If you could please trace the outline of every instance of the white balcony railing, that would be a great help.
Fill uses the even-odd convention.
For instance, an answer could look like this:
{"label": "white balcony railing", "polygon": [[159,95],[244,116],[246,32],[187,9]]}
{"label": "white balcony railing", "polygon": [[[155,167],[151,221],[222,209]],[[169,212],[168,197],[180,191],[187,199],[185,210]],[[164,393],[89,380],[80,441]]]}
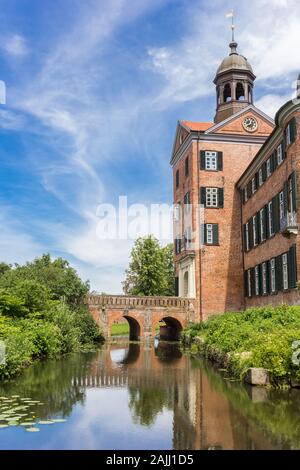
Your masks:
{"label": "white balcony railing", "polygon": [[280,228],[281,232],[289,234],[297,234],[298,232],[297,214],[294,212],[290,212],[285,215],[285,216],[281,218],[280,223]]}

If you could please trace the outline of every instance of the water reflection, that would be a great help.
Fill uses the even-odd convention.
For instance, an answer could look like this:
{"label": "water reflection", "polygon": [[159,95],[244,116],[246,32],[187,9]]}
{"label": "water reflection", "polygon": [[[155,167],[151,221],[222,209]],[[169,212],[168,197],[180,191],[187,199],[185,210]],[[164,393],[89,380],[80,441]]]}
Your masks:
{"label": "water reflection", "polygon": [[47,361],[33,365],[16,381],[0,385],[0,396],[18,395],[38,400],[45,404],[38,409],[40,419],[67,418],[67,422],[57,427],[53,425],[39,433],[38,439],[18,428],[0,430],[0,448],[113,448],[125,449],[140,448],[172,448],[180,450],[207,449],[263,449],[300,448],[300,428],[298,417],[300,401],[300,392],[296,390],[286,391],[269,391],[258,388],[248,388],[228,380],[206,363],[192,358],[181,350],[177,343],[161,342],[154,344],[124,342],[105,345],[97,352],[69,356],[57,361]]}

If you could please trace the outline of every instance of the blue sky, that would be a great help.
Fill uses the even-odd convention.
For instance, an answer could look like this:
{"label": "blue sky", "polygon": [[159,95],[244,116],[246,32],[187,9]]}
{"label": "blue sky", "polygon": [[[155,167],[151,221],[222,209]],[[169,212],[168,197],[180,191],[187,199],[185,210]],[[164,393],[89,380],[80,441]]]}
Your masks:
{"label": "blue sky", "polygon": [[207,1],[197,0],[31,0],[0,0],[0,79],[6,82],[8,102],[0,107],[0,259],[9,262],[22,262],[46,252],[69,259],[84,279],[90,279],[94,290],[120,293],[132,241],[100,241],[96,234],[96,210],[99,203],[116,203],[119,195],[127,195],[130,203],[172,203],[172,175],[169,161],[177,119],[211,121],[215,110],[215,91],[212,82],[217,67],[227,52],[230,38],[229,21],[224,15],[233,8],[237,12],[237,37],[240,52],[248,58],[257,76],[255,93],[256,105],[272,116],[282,103],[291,98],[300,66],[299,38],[300,24],[300,4],[298,0]]}

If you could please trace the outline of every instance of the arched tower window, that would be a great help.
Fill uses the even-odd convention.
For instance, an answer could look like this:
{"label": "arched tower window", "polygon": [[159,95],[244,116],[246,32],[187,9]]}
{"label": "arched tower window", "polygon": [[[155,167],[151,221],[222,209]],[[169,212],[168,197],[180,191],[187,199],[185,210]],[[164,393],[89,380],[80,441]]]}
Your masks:
{"label": "arched tower window", "polygon": [[231,91],[231,87],[230,83],[227,83],[224,88],[224,101],[225,103],[228,102],[232,100]]}
{"label": "arched tower window", "polygon": [[244,85],[242,83],[238,83],[237,85],[236,92],[236,99],[239,101],[244,101],[246,99],[245,94]]}

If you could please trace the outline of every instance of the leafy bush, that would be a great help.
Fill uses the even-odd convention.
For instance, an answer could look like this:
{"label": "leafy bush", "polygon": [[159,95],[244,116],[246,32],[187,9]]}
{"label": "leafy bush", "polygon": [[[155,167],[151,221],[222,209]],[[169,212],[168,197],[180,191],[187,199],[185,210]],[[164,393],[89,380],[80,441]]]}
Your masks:
{"label": "leafy bush", "polygon": [[275,384],[286,382],[291,376],[300,378],[299,368],[292,363],[292,342],[300,339],[300,307],[283,305],[275,308],[270,306],[259,308],[251,308],[242,313],[228,313],[220,316],[216,316],[201,324],[191,325],[184,331],[184,338],[189,341],[197,337],[202,338],[201,349],[207,356],[211,356],[212,352],[218,351],[220,355],[230,359],[229,363],[234,374],[243,377],[249,367],[262,367],[268,369]]}

